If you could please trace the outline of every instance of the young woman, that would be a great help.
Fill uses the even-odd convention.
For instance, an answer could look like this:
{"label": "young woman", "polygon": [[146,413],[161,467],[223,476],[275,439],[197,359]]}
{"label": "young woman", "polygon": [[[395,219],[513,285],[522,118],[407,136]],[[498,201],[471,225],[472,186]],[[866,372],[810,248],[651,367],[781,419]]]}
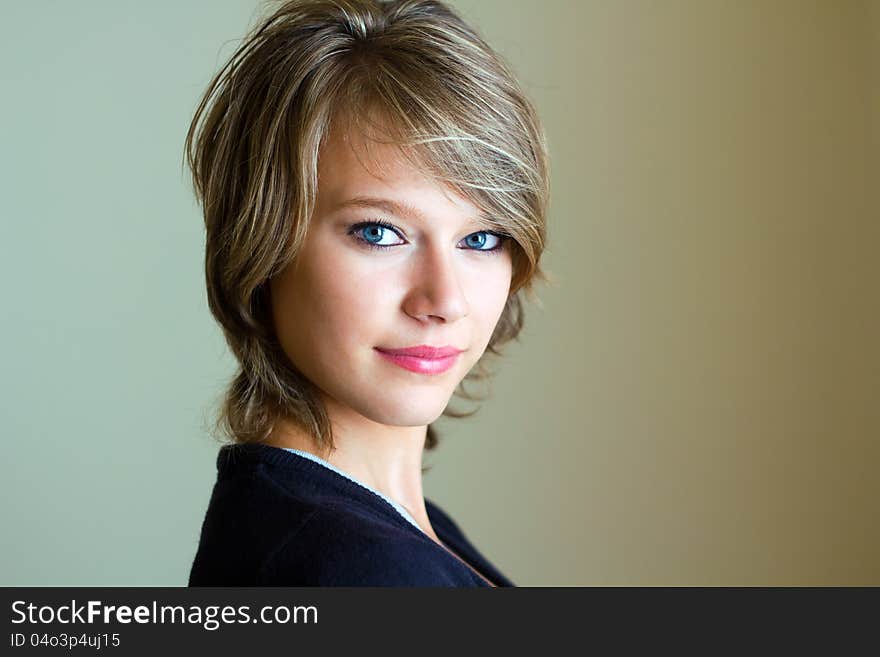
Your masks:
{"label": "young woman", "polygon": [[512,582],[479,553],[447,514],[422,495],[422,456],[439,442],[431,423],[444,413],[454,392],[473,400],[462,384],[488,376],[485,359],[518,334],[523,322],[521,296],[540,278],[548,196],[548,165],[544,135],[536,114],[503,61],[451,9],[436,0],[306,0],[286,2],[254,30],[211,83],[195,113],[186,141],[186,153],[206,223],[206,274],[209,305],[241,367],[227,392],[218,423],[232,442],[220,448],[218,472],[190,576],[189,585],[512,586]]}

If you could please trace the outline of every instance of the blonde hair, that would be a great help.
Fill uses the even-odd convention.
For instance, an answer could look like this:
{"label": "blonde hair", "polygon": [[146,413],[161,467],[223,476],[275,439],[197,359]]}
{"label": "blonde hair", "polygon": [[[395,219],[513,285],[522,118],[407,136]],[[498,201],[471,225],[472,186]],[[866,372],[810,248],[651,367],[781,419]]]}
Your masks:
{"label": "blonde hair", "polygon": [[[524,323],[522,293],[532,294],[533,281],[548,279],[538,264],[545,245],[549,184],[549,167],[545,137],[535,110],[518,85],[510,69],[481,37],[445,4],[436,0],[296,0],[283,3],[253,30],[210,83],[197,108],[186,137],[185,150],[197,198],[202,204],[206,229],[205,269],[209,306],[241,368],[228,386],[216,426],[235,443],[265,441],[280,420],[290,420],[307,431],[321,448],[333,447],[331,424],[315,387],[296,369],[280,347],[272,324],[268,281],[296,257],[307,233],[317,188],[317,166],[320,147],[331,129],[357,130],[376,142],[396,144],[414,167],[453,188],[481,209],[491,227],[510,236],[513,271],[509,297],[484,355],[454,393],[467,400],[482,399],[465,389],[465,382],[492,376],[484,361],[488,353],[498,355],[500,346],[517,337]],[[439,441],[435,427],[428,426],[425,449],[434,449]],[[457,417],[472,415],[445,409],[444,415]]]}

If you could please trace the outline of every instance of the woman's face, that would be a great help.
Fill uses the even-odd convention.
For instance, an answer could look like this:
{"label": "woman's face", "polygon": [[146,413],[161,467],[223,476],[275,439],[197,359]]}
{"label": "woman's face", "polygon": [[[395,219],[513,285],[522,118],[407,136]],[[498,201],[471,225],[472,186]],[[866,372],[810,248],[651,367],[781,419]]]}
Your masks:
{"label": "woman's face", "polygon": [[[379,424],[397,426],[422,426],[438,419],[460,381],[483,354],[507,300],[513,269],[508,245],[480,224],[478,209],[462,197],[418,174],[391,145],[370,144],[370,173],[361,162],[367,161],[361,137],[345,138],[332,132],[319,155],[317,202],[304,245],[295,261],[270,282],[274,323],[281,345],[293,364],[320,389],[331,413],[353,413]],[[386,356],[384,352],[422,345],[461,349],[457,357],[438,360]]]}

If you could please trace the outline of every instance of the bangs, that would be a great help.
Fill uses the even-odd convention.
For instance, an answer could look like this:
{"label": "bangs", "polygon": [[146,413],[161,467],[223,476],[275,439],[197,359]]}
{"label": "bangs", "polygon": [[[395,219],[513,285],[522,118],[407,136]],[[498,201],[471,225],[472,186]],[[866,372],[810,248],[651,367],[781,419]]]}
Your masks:
{"label": "bangs", "polygon": [[[365,161],[361,162],[367,171],[379,173],[381,161],[372,154],[371,144],[396,147],[407,163],[424,176],[450,188],[479,208],[486,226],[510,236],[513,244],[515,287],[530,279],[544,246],[543,216],[547,193],[546,172],[540,165],[544,161],[535,150],[535,135],[523,130],[511,98],[496,89],[491,101],[486,100],[493,87],[487,84],[479,87],[482,93],[451,81],[463,79],[464,71],[439,70],[423,56],[411,60],[396,53],[393,59],[386,59],[379,48],[373,53],[357,53],[359,66],[351,64],[352,52],[337,61],[340,73],[335,89],[324,95],[324,101],[333,104],[323,134],[338,130],[348,136],[357,135],[363,138]],[[468,76],[475,77],[476,71],[468,66]]]}

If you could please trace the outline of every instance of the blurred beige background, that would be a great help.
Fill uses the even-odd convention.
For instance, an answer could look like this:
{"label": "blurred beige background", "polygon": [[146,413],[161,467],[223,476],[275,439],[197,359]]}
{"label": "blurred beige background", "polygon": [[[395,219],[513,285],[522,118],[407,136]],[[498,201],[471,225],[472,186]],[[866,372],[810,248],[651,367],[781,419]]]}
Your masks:
{"label": "blurred beige background", "polygon": [[[880,585],[880,402],[880,293],[880,3],[864,1],[552,1],[456,0],[455,5],[512,64],[545,120],[553,161],[553,200],[546,266],[558,279],[528,311],[526,331],[499,365],[492,396],[472,420],[443,421],[441,448],[427,457],[426,494],[448,510],[482,552],[519,585]],[[206,421],[233,365],[204,301],[200,215],[180,165],[184,134],[198,96],[261,9],[253,0],[142,3],[104,0],[73,4],[5,3],[0,10],[4,102],[0,111],[0,180],[3,370],[2,418],[6,469],[0,485],[0,585],[184,585],[216,470]]]}

